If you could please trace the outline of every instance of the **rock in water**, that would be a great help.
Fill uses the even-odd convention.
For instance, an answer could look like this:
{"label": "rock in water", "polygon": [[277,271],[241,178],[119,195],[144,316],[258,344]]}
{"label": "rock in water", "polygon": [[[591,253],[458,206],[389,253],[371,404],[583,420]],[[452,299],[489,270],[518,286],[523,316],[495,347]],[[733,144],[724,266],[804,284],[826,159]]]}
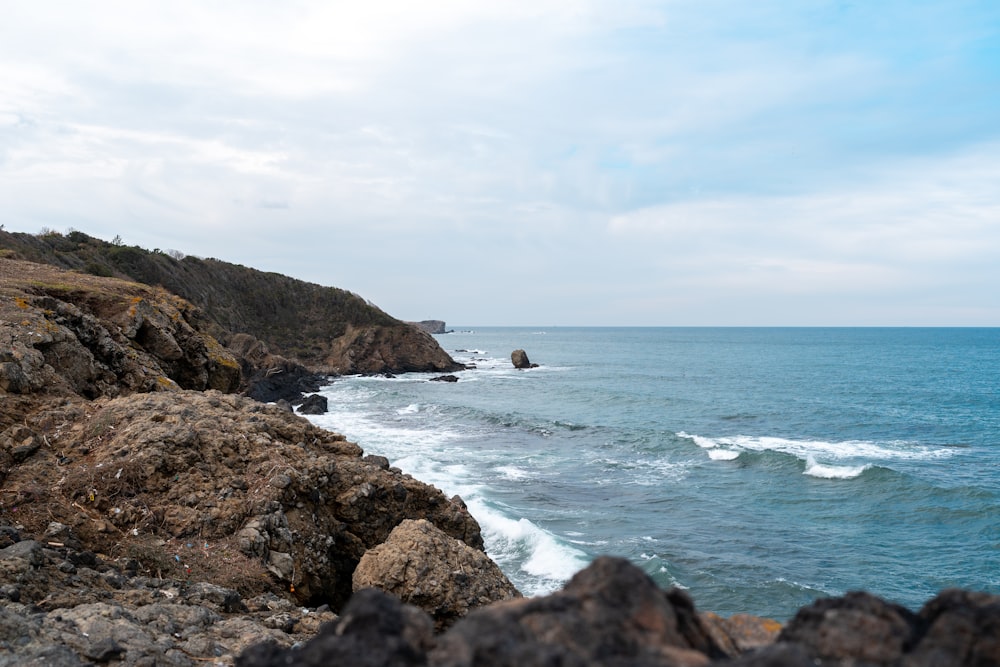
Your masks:
{"label": "rock in water", "polygon": [[511,360],[515,368],[522,369],[534,368],[538,367],[539,364],[531,363],[526,353],[523,349],[517,349],[511,353]]}
{"label": "rock in water", "polygon": [[299,414],[312,415],[321,415],[326,413],[328,409],[328,398],[318,394],[314,394],[305,398],[298,409]]}
{"label": "rock in water", "polygon": [[424,609],[434,618],[436,628],[440,631],[471,610],[497,601],[518,598],[520,594],[498,567],[485,554],[446,534],[427,520],[404,520],[390,534],[387,540],[364,554],[353,574],[353,587],[355,592],[371,586],[393,594],[405,602]]}

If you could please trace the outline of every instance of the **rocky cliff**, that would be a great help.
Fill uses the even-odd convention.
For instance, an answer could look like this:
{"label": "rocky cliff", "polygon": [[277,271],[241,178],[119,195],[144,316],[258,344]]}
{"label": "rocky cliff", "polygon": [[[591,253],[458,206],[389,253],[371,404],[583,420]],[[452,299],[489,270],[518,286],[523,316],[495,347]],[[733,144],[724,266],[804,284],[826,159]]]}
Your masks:
{"label": "rocky cliff", "polygon": [[264,342],[271,353],[291,359],[322,373],[446,372],[462,368],[417,327],[394,318],[349,291],[319,285],[226,262],[106,242],[78,232],[33,235],[0,231],[0,256],[45,263],[79,273],[120,278],[162,288],[196,306],[204,316],[204,328],[225,346],[235,334],[249,335]]}
{"label": "rocky cliff", "polygon": [[[194,664],[236,654],[252,640],[270,637],[284,646],[338,611],[352,593],[355,570],[365,553],[385,543],[395,528],[408,519],[432,525],[445,552],[484,554],[480,528],[458,497],[450,499],[335,434],[318,428],[290,411],[234,394],[246,369],[288,370],[255,337],[233,335],[233,350],[220,345],[201,309],[160,287],[62,270],[50,265],[0,258],[0,598],[0,664]],[[472,601],[472,606],[499,598],[488,592]],[[331,611],[302,613],[303,605]]]}
{"label": "rocky cliff", "polygon": [[[1000,597],[964,591],[946,591],[916,613],[859,592],[805,607],[786,627],[755,617],[724,619],[698,612],[685,592],[660,590],[639,569],[617,559],[600,559],[552,596],[524,600],[484,553],[480,527],[461,501],[402,473],[388,462],[282,408],[232,393],[257,374],[260,391],[287,390],[288,382],[266,387],[264,380],[285,374],[306,383],[301,366],[270,351],[252,334],[227,332],[199,307],[161,287],[0,257],[0,665],[310,665],[569,666],[606,665],[893,665],[1000,665]],[[337,343],[323,352],[357,372],[406,363],[394,324],[346,327]],[[428,345],[424,333],[413,345]]]}

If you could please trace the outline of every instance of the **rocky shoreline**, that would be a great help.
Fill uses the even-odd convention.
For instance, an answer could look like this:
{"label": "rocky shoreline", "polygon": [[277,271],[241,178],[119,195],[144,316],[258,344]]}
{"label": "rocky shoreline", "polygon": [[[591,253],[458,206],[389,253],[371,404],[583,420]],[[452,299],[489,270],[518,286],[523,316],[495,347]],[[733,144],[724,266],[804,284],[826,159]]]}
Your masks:
{"label": "rocky shoreline", "polygon": [[[961,591],[944,592],[916,614],[860,592],[807,606],[786,626],[750,616],[725,619],[698,611],[683,590],[661,591],[641,570],[617,559],[600,558],[555,594],[525,600],[486,555],[479,526],[459,497],[451,498],[281,406],[260,402],[299,397],[324,377],[297,361],[274,354],[253,334],[224,332],[225,346],[199,307],[161,288],[0,257],[0,665],[427,665],[870,665],[1000,665],[1000,597]],[[399,356],[405,329],[381,325],[370,330],[347,327],[344,338],[323,348],[323,355],[344,354],[351,368],[390,368],[401,373],[419,363]],[[421,331],[412,349],[422,356],[436,343]]]}

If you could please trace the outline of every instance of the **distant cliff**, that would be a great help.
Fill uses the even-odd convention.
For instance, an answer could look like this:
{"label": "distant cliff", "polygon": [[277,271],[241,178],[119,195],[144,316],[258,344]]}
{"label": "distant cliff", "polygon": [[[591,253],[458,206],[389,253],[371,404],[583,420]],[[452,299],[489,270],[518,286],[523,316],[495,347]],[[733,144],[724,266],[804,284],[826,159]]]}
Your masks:
{"label": "distant cliff", "polygon": [[206,329],[225,346],[237,334],[248,334],[266,343],[270,352],[294,359],[317,371],[340,374],[425,371],[444,372],[462,369],[425,331],[392,317],[354,293],[218,260],[185,256],[173,250],[169,253],[100,240],[76,231],[63,235],[52,231],[36,235],[0,232],[0,256],[42,263],[97,276],[116,277],[160,287],[195,304],[204,313]]}
{"label": "distant cliff", "polygon": [[431,334],[443,334],[448,333],[445,322],[440,320],[425,320],[418,322],[410,322],[414,325]]}

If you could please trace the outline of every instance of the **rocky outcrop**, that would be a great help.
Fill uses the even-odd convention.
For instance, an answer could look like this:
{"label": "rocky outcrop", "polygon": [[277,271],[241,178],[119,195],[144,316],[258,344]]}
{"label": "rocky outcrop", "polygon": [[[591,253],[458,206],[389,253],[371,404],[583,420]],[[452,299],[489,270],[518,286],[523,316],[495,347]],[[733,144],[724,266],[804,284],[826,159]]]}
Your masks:
{"label": "rocky outcrop", "polygon": [[191,304],[162,290],[132,283],[65,272],[49,266],[0,258],[0,377],[0,390],[10,394],[74,394],[89,398],[118,395],[126,392],[186,389],[233,391],[240,385],[240,366],[236,357],[200,328],[199,313]]}
{"label": "rocky outcrop", "polygon": [[341,337],[331,343],[329,353],[321,362],[322,369],[335,374],[375,374],[391,372],[452,372],[465,369],[463,365],[457,363],[441,349],[431,335],[413,326],[406,324],[405,328],[381,326],[361,328],[350,327]]}
{"label": "rocky outcrop", "polygon": [[301,398],[304,393],[318,391],[327,378],[324,374],[314,372],[299,363],[271,353],[265,343],[247,334],[236,334],[226,337],[226,347],[235,354],[240,361],[244,379],[241,389],[244,394],[262,402],[295,401]]}
{"label": "rocky outcrop", "polygon": [[1000,596],[946,590],[916,614],[863,593],[820,601],[802,610],[774,640],[775,622],[744,617],[723,624],[716,616],[697,614],[690,598],[681,590],[661,591],[642,571],[620,559],[600,558],[575,576],[562,591],[544,597],[506,601],[475,610],[436,637],[429,634],[430,619],[416,608],[372,589],[362,590],[347,604],[339,621],[324,627],[316,638],[295,651],[266,643],[248,649],[236,662],[239,667],[313,666],[337,664],[449,667],[504,667],[597,666],[690,667],[716,664],[743,667],[835,667],[1000,666]]}
{"label": "rocky outcrop", "polygon": [[304,399],[298,407],[299,414],[310,415],[318,415],[325,414],[328,410],[328,399],[322,395],[316,394],[312,394]]}
{"label": "rocky outcrop", "polygon": [[517,598],[521,595],[495,563],[483,553],[444,533],[430,522],[420,519],[404,521],[393,530],[386,541],[365,553],[354,572],[353,587],[355,591],[370,587],[378,588],[428,612],[433,618],[437,631],[446,628],[473,609],[499,601]]}
{"label": "rocky outcrop", "polygon": [[511,354],[511,361],[515,368],[520,369],[537,368],[539,364],[531,363],[524,349],[516,349]]}
{"label": "rocky outcrop", "polygon": [[444,321],[436,320],[426,320],[418,322],[411,322],[410,324],[414,325],[426,332],[430,334],[444,334],[449,332],[446,329],[446,324]]}
{"label": "rocky outcrop", "polygon": [[459,367],[430,337],[416,327],[396,319],[350,291],[327,287],[214,259],[205,259],[101,241],[76,231],[64,236],[53,231],[38,235],[0,232],[0,254],[49,264],[74,271],[121,278],[163,288],[187,300],[203,312],[206,331],[227,345],[229,336],[242,333],[263,341],[271,352],[319,372],[363,372],[454,371]]}
{"label": "rocky outcrop", "polygon": [[776,643],[735,663],[742,666],[796,667],[807,664],[835,665],[839,666],[868,665],[903,667],[929,667],[937,665],[972,666],[1000,665],[1000,596],[957,590],[946,590],[930,601],[917,614],[864,592],[850,593],[843,597],[820,600],[800,610],[782,631]]}
{"label": "rocky outcrop", "polygon": [[[384,460],[362,458],[361,448],[286,411],[232,394],[179,391],[89,401],[66,401],[28,417],[24,424],[3,432],[15,447],[5,451],[5,499],[16,504],[18,519],[30,533],[40,534],[52,520],[69,525],[89,549],[109,554],[139,553],[148,572],[169,559],[168,544],[187,541],[199,547],[190,554],[227,552],[258,565],[257,574],[301,603],[341,605],[350,596],[352,571],[367,550],[382,543],[403,519],[426,518],[446,533],[479,550],[483,545],[479,527],[460,501],[446,499],[440,491],[389,468]],[[227,570],[222,562],[216,570],[204,563],[192,569],[190,576],[218,583]],[[31,438],[42,445],[31,451],[17,449]],[[14,466],[15,455],[25,459]]]}
{"label": "rocky outcrop", "polygon": [[[0,666],[78,666],[94,664],[153,665],[184,667],[207,663],[230,664],[244,649],[265,639],[276,646],[289,646],[312,637],[322,623],[334,620],[337,616],[328,610],[305,610],[283,597],[244,585],[244,595],[235,589],[181,577],[143,575],[137,559],[122,559],[118,564],[80,547],[80,542],[66,526],[56,524],[43,542],[21,538],[18,530],[7,524],[0,524],[3,543],[9,544],[0,553]],[[175,551],[186,556],[183,544]],[[213,553],[212,557],[225,558],[225,554]]]}

